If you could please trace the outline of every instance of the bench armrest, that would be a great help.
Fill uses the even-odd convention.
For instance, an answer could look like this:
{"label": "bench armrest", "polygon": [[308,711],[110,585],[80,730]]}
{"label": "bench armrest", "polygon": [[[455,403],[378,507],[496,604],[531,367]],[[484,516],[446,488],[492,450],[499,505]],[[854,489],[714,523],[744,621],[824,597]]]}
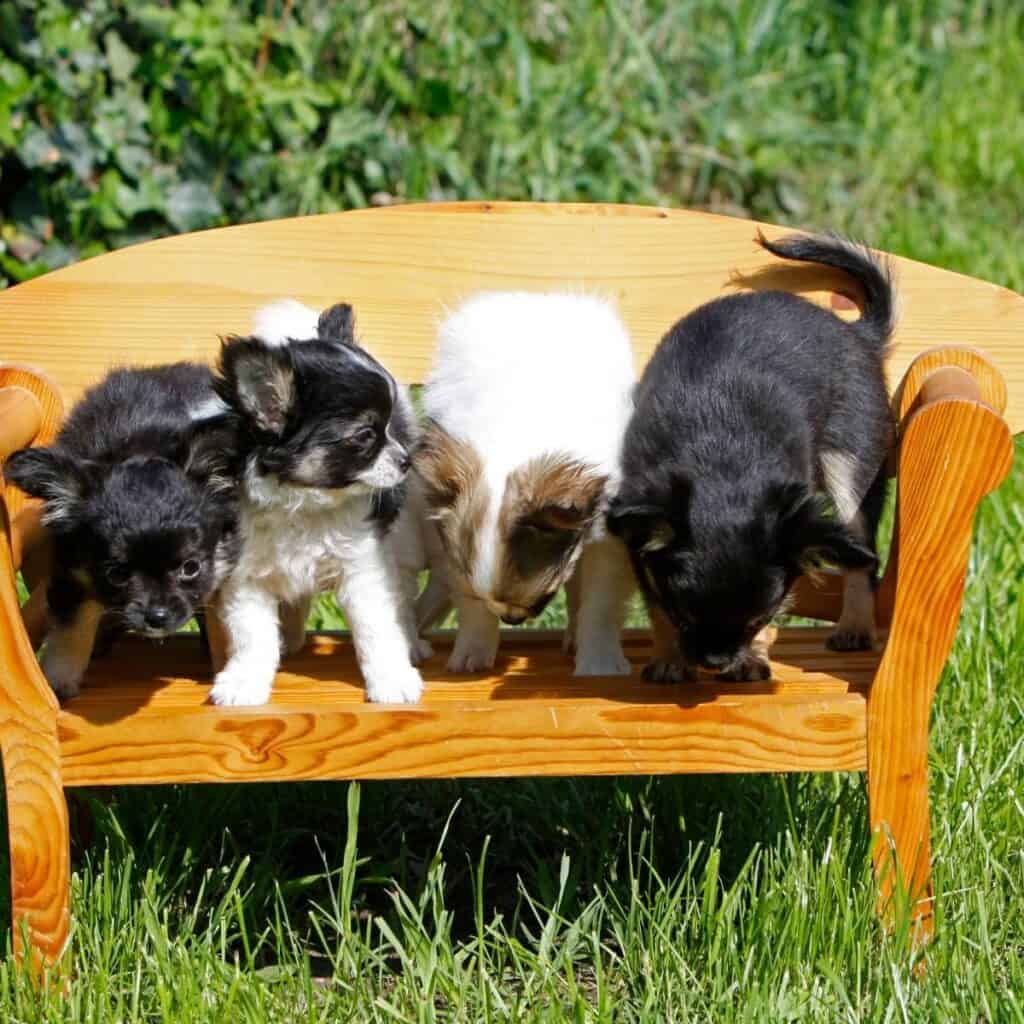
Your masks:
{"label": "bench armrest", "polygon": [[[34,652],[45,628],[45,601],[43,597],[49,544],[38,518],[38,506],[15,488],[3,482],[0,488],[0,633],[0,728],[6,734],[13,723],[47,729],[53,727],[58,704],[39,668]],[[0,465],[13,452],[35,442],[51,441],[59,423],[62,407],[58,393],[43,375],[22,367],[0,366]],[[24,619],[14,574],[24,565],[35,594],[26,605],[27,615]]]}

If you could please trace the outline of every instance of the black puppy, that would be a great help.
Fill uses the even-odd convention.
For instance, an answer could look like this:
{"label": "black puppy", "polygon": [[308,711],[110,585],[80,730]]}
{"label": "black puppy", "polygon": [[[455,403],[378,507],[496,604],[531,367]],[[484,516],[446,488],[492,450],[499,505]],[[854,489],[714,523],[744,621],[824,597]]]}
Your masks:
{"label": "black puppy", "polygon": [[47,594],[51,623],[41,663],[54,692],[63,698],[75,695],[91,656],[100,619],[107,612],[113,626],[157,638],[177,631],[202,607],[233,565],[238,549],[234,421],[214,393],[212,372],[196,364],[183,363],[153,368],[116,370],[83,396],[69,416],[52,447],[24,449],[11,455],[3,467],[5,477],[30,495],[43,499],[43,520],[54,540],[54,567]]}
{"label": "black puppy", "polygon": [[883,369],[885,346],[892,330],[894,295],[889,268],[865,249],[838,238],[796,235],[760,245],[780,257],[835,266],[859,281],[865,298],[861,319],[850,324],[800,297],[779,290],[730,296],[705,304],[678,322],[662,340],[637,387],[635,409],[623,446],[621,487],[609,513],[609,528],[627,542],[650,609],[655,633],[654,661],[645,668],[645,677],[662,681],[692,678],[698,666],[738,679],[768,679],[769,662],[755,638],[779,611],[795,578],[825,563],[846,569],[843,614],[827,645],[835,649],[864,649],[873,645],[875,536],[885,491],[884,465],[894,432]]}

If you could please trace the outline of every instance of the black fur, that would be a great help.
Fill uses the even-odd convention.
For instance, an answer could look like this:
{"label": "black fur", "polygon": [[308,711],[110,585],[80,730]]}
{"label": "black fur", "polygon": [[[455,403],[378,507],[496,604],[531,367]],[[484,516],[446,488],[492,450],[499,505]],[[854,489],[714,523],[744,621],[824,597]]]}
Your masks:
{"label": "black fur", "polygon": [[[380,456],[398,461],[404,474],[410,466],[409,452],[415,427],[398,397],[395,379],[355,341],[352,307],[339,303],[320,314],[317,338],[294,339],[285,345],[270,345],[258,337],[227,337],[222,347],[216,384],[217,393],[239,416],[242,425],[240,456],[261,475],[272,475],[289,484],[337,491],[364,482]],[[405,478],[395,485],[375,488],[371,517],[385,529],[396,519],[404,496]]]}
{"label": "black fur", "polygon": [[[882,364],[893,317],[893,288],[887,268],[865,250],[833,237],[792,236],[764,247],[783,257],[835,265],[860,281],[866,297],[862,318],[850,324],[798,296],[775,291],[730,296],[705,304],[678,322],[662,340],[636,388],[635,409],[623,446],[621,487],[609,513],[609,527],[629,545],[639,582],[648,600],[662,608],[677,631],[685,668],[702,666],[742,678],[765,673],[767,665],[752,666],[749,645],[759,629],[773,618],[796,577],[818,562],[853,570],[876,566],[874,540],[884,494],[884,467],[893,429]],[[860,533],[840,523],[822,497],[821,455],[833,450],[851,458],[864,528]]]}
{"label": "black fur", "polygon": [[235,432],[231,417],[221,414],[194,421],[191,410],[215,402],[212,373],[200,365],[181,363],[163,367],[115,370],[86,394],[70,413],[52,448],[27,448],[13,454],[4,465],[4,476],[30,495],[43,499],[43,519],[55,541],[55,568],[48,592],[49,609],[56,622],[70,624],[84,599],[97,599],[112,615],[116,625],[151,635],[173,634],[202,607],[226,573],[237,554],[237,504],[233,456]]}

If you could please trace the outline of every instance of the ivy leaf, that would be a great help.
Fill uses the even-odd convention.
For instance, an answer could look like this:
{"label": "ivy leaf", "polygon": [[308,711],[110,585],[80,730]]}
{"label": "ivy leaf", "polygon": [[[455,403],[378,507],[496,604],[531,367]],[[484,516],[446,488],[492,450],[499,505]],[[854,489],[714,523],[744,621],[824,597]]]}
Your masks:
{"label": "ivy leaf", "polygon": [[62,155],[48,132],[37,126],[30,126],[17,147],[18,154],[23,164],[28,168],[49,167],[59,162]]}
{"label": "ivy leaf", "polygon": [[126,45],[120,36],[115,30],[111,29],[104,36],[104,41],[108,65],[112,77],[119,81],[125,81],[130,78],[139,61],[139,57]]}
{"label": "ivy leaf", "polygon": [[173,186],[169,193],[166,206],[167,219],[179,231],[186,232],[208,226],[223,215],[223,208],[215,195],[206,183],[198,181],[185,181]]}

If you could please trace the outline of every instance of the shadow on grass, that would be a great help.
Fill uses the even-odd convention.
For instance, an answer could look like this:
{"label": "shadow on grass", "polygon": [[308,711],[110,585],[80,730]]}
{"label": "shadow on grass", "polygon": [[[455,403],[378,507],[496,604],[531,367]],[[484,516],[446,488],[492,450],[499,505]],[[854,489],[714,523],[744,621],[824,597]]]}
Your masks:
{"label": "shadow on grass", "polygon": [[[546,907],[558,903],[560,863],[567,856],[570,875],[559,909],[571,918],[598,892],[628,900],[630,866],[641,855],[659,878],[670,881],[688,864],[715,855],[721,886],[728,888],[757,849],[800,849],[820,861],[837,827],[851,838],[851,883],[869,848],[863,786],[849,776],[760,776],[746,775],[363,783],[358,834],[359,867],[355,914],[392,916],[395,885],[414,897],[421,891],[443,837],[445,905],[453,915],[453,938],[469,938],[473,928],[474,873],[489,836],[483,893],[485,912],[515,922],[524,892]],[[346,783],[308,783],[299,785],[141,787],[71,792],[73,870],[97,872],[108,851],[110,871],[131,870],[136,898],[143,899],[144,879],[166,887],[180,905],[216,898],[217,878],[228,879],[247,857],[243,913],[254,934],[268,927],[282,906],[299,932],[315,906],[327,906],[342,862],[347,826]],[[9,887],[4,885],[0,902],[9,943]]]}

